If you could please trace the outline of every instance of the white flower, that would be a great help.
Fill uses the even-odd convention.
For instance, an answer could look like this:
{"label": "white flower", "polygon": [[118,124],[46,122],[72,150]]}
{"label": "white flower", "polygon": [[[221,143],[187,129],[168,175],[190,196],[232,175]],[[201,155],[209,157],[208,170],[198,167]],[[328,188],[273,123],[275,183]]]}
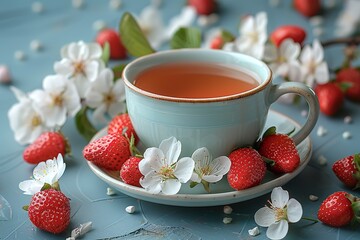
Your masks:
{"label": "white flower", "polygon": [[29,144],[35,141],[35,139],[48,129],[42,116],[37,110],[33,101],[24,93],[15,87],[11,87],[11,89],[14,93],[19,102],[15,104],[9,109],[8,113],[8,117],[10,124],[10,126],[13,131],[15,136],[15,140],[21,144]]}
{"label": "white flower", "polygon": [[308,86],[313,87],[315,83],[323,84],[329,82],[329,70],[327,64],[324,60],[324,51],[322,46],[318,40],[314,40],[312,47],[308,45],[305,46],[302,51],[300,57],[301,72],[303,77],[303,80]]}
{"label": "white flower", "polygon": [[104,66],[104,62],[100,59],[102,54],[102,49],[100,45],[96,43],[85,43],[81,41],[75,43],[75,42],[65,46],[61,49],[61,54],[62,60],[54,63],[54,68],[55,72],[59,74],[63,75],[71,79],[75,84],[79,93],[80,97],[84,96],[88,87],[89,87],[89,83],[95,81],[97,77],[99,72]]}
{"label": "white flower", "polygon": [[53,128],[53,127],[62,126],[65,122],[68,115],[73,116],[79,111],[81,107],[80,98],[77,92],[75,85],[67,79],[62,75],[51,75],[44,78],[43,83],[43,90],[35,90],[28,96],[35,102],[35,106],[38,110],[45,121],[47,126]]}
{"label": "white flower", "polygon": [[270,207],[267,206],[260,209],[256,212],[254,217],[256,223],[260,226],[264,227],[268,227],[266,234],[268,238],[273,239],[281,239],[285,237],[288,231],[289,226],[288,222],[295,223],[299,221],[302,217],[303,212],[301,204],[293,198],[289,200],[289,196],[288,192],[284,190],[280,187],[277,187],[272,190],[271,197]]}
{"label": "white flower", "polygon": [[165,32],[165,37],[167,40],[172,38],[173,34],[180,28],[183,27],[187,27],[191,26],[194,21],[195,20],[197,15],[196,12],[195,8],[194,8],[190,6],[186,6],[181,10],[180,14],[170,19],[169,24],[166,29]]}
{"label": "white flower", "polygon": [[46,183],[52,186],[56,185],[63,174],[67,165],[63,162],[63,158],[61,154],[58,154],[57,158],[47,160],[46,162],[41,162],[34,168],[33,173],[33,179],[24,181],[19,183],[19,188],[25,193],[23,194],[32,195],[40,191],[43,186]]}
{"label": "white flower", "polygon": [[263,59],[265,61],[268,63],[275,76],[279,76],[286,77],[291,81],[300,81],[299,74],[299,66],[298,57],[301,51],[301,47],[299,43],[296,43],[290,38],[284,40],[278,48],[272,44],[266,44]]}
{"label": "white flower", "polygon": [[258,12],[255,17],[251,16],[248,16],[241,22],[239,30],[239,36],[234,42],[225,44],[224,46],[224,50],[233,51],[243,53],[254,57],[261,60],[263,56],[265,43],[267,39],[267,14],[264,12]]}
{"label": "white flower", "polygon": [[147,149],[144,154],[144,159],[139,164],[139,170],[145,176],[140,181],[141,186],[151,193],[156,194],[161,192],[167,195],[172,195],[177,193],[181,187],[181,183],[186,183],[191,177],[194,167],[194,161],[189,157],[185,157],[178,160],[181,152],[181,142],[173,137],[161,141],[159,148],[152,147]]}
{"label": "white flower", "polygon": [[220,181],[222,178],[230,169],[231,162],[229,158],[225,156],[221,156],[217,158],[213,159],[207,148],[203,147],[198,149],[192,154],[192,158],[195,163],[194,171],[191,178],[192,181],[198,183],[202,183],[207,191],[210,192],[209,188],[208,183],[214,183]]}
{"label": "white flower", "polygon": [[109,69],[105,67],[100,73],[96,81],[91,84],[91,86],[85,96],[85,101],[88,106],[95,109],[93,115],[94,119],[100,122],[105,122],[106,120],[104,116],[105,113],[108,113],[113,119],[117,114],[125,112],[126,108],[125,101],[125,90],[123,81],[119,78],[114,84],[114,77],[113,72]]}

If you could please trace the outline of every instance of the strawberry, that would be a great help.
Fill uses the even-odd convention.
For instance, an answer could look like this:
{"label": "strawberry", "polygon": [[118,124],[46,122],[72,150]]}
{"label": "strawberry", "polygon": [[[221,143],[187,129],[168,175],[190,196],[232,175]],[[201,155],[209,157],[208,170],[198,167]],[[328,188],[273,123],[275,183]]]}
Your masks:
{"label": "strawberry", "polygon": [[131,138],[131,135],[133,135],[135,139],[135,144],[139,141],[138,137],[131,122],[129,115],[126,113],[114,117],[109,123],[108,126],[108,134],[117,134],[124,135],[128,138]]}
{"label": "strawberry", "polygon": [[240,148],[230,153],[229,158],[231,161],[231,166],[227,176],[228,181],[231,187],[238,190],[246,189],[260,184],[260,182],[264,179],[266,171],[266,164],[262,159],[260,155],[255,149],[249,148]]}
{"label": "strawberry", "polygon": [[236,39],[235,38],[233,34],[225,30],[222,29],[211,39],[210,44],[210,48],[213,49],[222,49],[225,43],[232,42]]}
{"label": "strawberry", "polygon": [[106,135],[94,141],[89,143],[83,150],[83,155],[85,159],[92,162],[96,165],[103,168],[116,171],[120,170],[124,162],[129,158],[131,154],[129,141],[124,136],[116,134],[118,135]]}
{"label": "strawberry", "polygon": [[275,29],[271,34],[270,38],[273,43],[274,43],[278,48],[284,39],[290,38],[295,42],[302,44],[304,40],[306,37],[306,33],[304,29],[302,27],[294,25],[284,25]]}
{"label": "strawberry", "polygon": [[33,164],[37,164],[40,162],[57,157],[60,152],[63,156],[69,151],[67,142],[62,134],[58,132],[45,132],[40,135],[37,139],[24,150],[23,155],[24,160],[29,163]]}
{"label": "strawberry", "polygon": [[62,192],[52,189],[48,189],[46,190],[40,191],[33,195],[30,204],[27,209],[29,218],[34,225],[40,229],[56,234],[63,232],[68,226],[70,221],[70,204],[69,200]]}
{"label": "strawberry", "polygon": [[343,104],[344,100],[344,94],[340,87],[336,84],[332,82],[328,82],[330,83],[320,84],[315,87],[315,92],[318,98],[321,112],[326,115],[331,116],[335,115],[341,108]]}
{"label": "strawberry", "polygon": [[360,187],[360,154],[356,154],[353,156],[348,156],[339,160],[338,160],[333,164],[332,169],[335,174],[338,178],[340,180],[347,186],[351,188],[356,188]]}
{"label": "strawberry", "polygon": [[221,36],[217,36],[213,38],[210,43],[210,48],[213,49],[222,49],[222,48],[224,44],[224,42]]}
{"label": "strawberry", "polygon": [[116,31],[111,29],[105,29],[101,31],[100,31],[97,36],[96,38],[96,42],[100,44],[102,47],[107,42],[109,43],[110,47],[110,58],[113,59],[123,59],[127,56],[125,47],[123,45],[120,37]]}
{"label": "strawberry", "polygon": [[350,85],[348,89],[346,90],[345,94],[348,99],[355,101],[360,102],[360,71],[354,68],[347,68],[340,70],[336,75],[336,81],[340,83],[349,83]]}
{"label": "strawberry", "polygon": [[323,222],[323,223],[333,227],[341,227],[347,225],[351,223],[351,221],[355,220],[359,221],[360,199],[352,195],[342,191],[339,191],[332,194],[325,199],[320,206],[318,213],[318,219]]}
{"label": "strawberry", "polygon": [[129,159],[125,161],[125,162],[122,166],[120,172],[120,176],[124,183],[135,186],[140,187],[141,187],[140,183],[139,182],[140,178],[143,176],[140,171],[139,168],[139,163],[142,159],[143,158],[135,157],[130,157]]}
{"label": "strawberry", "polygon": [[277,173],[288,173],[292,172],[299,166],[300,162],[300,158],[294,142],[288,135],[276,133],[276,128],[269,128],[265,133],[262,139],[259,144],[259,151],[260,155],[274,162],[270,167],[270,170]]}
{"label": "strawberry", "polygon": [[298,12],[307,17],[311,17],[316,15],[320,12],[321,8],[321,0],[295,0],[293,1],[294,7]]}
{"label": "strawberry", "polygon": [[215,12],[216,8],[216,1],[214,0],[189,0],[187,4],[195,8],[197,13],[200,15],[210,15],[210,14]]}

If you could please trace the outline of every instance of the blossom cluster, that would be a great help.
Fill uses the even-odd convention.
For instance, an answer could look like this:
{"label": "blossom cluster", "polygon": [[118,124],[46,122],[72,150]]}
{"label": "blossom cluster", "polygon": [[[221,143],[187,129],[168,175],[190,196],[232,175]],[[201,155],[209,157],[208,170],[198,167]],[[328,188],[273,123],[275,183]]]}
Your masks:
{"label": "blossom cluster", "polygon": [[81,41],[71,43],[65,46],[61,50],[61,60],[54,63],[54,68],[55,74],[46,76],[43,80],[41,89],[34,90],[29,93],[25,93],[14,87],[10,87],[19,101],[11,107],[8,113],[10,125],[15,135],[15,139],[21,144],[27,144],[31,143],[42,133],[46,131],[60,129],[65,123],[68,117],[74,117],[82,107],[88,107],[94,109],[93,118],[100,122],[105,120],[106,113],[113,117],[120,113],[125,112],[125,91],[123,81],[114,81],[114,75],[112,70],[106,67],[102,57],[103,51],[100,45],[96,43],[86,43]]}
{"label": "blossom cluster", "polygon": [[220,181],[227,172],[229,171],[231,163],[229,158],[225,156],[221,156],[217,158],[213,159],[208,149],[204,147],[196,150],[191,157],[184,157],[179,159],[181,152],[181,142],[174,137],[172,137],[161,141],[159,148],[153,147],[146,149],[144,155],[144,159],[140,161],[139,166],[140,171],[144,177],[140,181],[141,186],[150,193],[155,194],[161,193],[168,195],[172,195],[179,192],[182,183],[187,183],[189,180],[196,184],[198,183],[202,183],[207,191],[209,191],[209,183],[214,183]]}

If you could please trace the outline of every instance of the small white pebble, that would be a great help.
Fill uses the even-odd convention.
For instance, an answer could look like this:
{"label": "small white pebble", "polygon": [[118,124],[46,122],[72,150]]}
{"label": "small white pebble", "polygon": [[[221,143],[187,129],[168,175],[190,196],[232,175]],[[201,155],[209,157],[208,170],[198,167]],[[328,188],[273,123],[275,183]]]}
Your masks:
{"label": "small white pebble", "polygon": [[14,52],[14,58],[17,60],[22,61],[26,59],[26,56],[24,52],[19,50],[18,50]]}
{"label": "small white pebble", "polygon": [[344,133],[343,131],[342,137],[345,139],[350,139],[352,136],[350,132],[349,131],[345,131]]}
{"label": "small white pebble", "polygon": [[78,9],[82,8],[85,4],[85,1],[83,0],[72,0],[72,5],[73,7]]}
{"label": "small white pebble", "polygon": [[38,13],[38,14],[43,12],[44,11],[44,7],[42,3],[40,2],[33,2],[31,8],[32,8],[32,12],[37,13]]}
{"label": "small white pebble", "polygon": [[308,113],[308,111],[306,110],[302,110],[301,113],[302,118],[303,117],[307,117]]}
{"label": "small white pebble", "polygon": [[131,214],[135,212],[135,206],[129,206],[125,208],[125,210],[126,212]]}
{"label": "small white pebble", "polygon": [[350,116],[346,116],[344,119],[344,123],[348,124],[352,123],[352,117]]}
{"label": "small white pebble", "polygon": [[42,43],[38,40],[32,40],[30,43],[30,49],[34,51],[40,51],[43,47]]}
{"label": "small white pebble", "polygon": [[230,217],[224,217],[223,219],[223,223],[226,224],[230,224],[232,222],[232,218]]}
{"label": "small white pebble", "polygon": [[275,7],[279,6],[280,2],[280,0],[269,0],[269,4],[271,7]]}
{"label": "small white pebble", "polygon": [[309,20],[310,24],[314,27],[318,27],[318,26],[322,25],[323,21],[324,21],[323,17],[319,16],[314,16],[313,18],[312,16]]}
{"label": "small white pebble", "polygon": [[108,187],[107,190],[106,194],[109,196],[112,196],[116,194],[116,192],[112,189]]}
{"label": "small white pebble", "polygon": [[323,126],[319,126],[317,130],[317,135],[320,137],[325,136],[327,133],[328,132],[327,129],[326,130]]}
{"label": "small white pebble", "polygon": [[94,22],[93,25],[93,29],[96,31],[100,31],[106,28],[107,26],[106,22],[103,20],[98,20]]}
{"label": "small white pebble", "polygon": [[317,196],[313,195],[309,195],[309,199],[312,201],[316,201],[320,198]]}
{"label": "small white pebble", "polygon": [[248,232],[250,236],[256,236],[260,234],[260,231],[258,227],[254,227],[253,229],[249,229]]}
{"label": "small white pebble", "polygon": [[122,1],[120,0],[110,0],[109,3],[109,5],[110,9],[115,10],[116,10],[120,9],[122,5]]}
{"label": "small white pebble", "polygon": [[318,158],[318,163],[323,166],[327,164],[327,159],[322,155],[321,154]]}
{"label": "small white pebble", "polygon": [[231,214],[233,210],[230,206],[224,206],[223,211],[225,214]]}
{"label": "small white pebble", "polygon": [[11,79],[10,72],[7,66],[3,65],[0,65],[0,83],[2,83],[6,84],[11,82]]}
{"label": "small white pebble", "polygon": [[323,35],[325,31],[324,28],[320,27],[315,27],[315,29],[314,27],[312,31],[314,35],[314,36],[318,37]]}

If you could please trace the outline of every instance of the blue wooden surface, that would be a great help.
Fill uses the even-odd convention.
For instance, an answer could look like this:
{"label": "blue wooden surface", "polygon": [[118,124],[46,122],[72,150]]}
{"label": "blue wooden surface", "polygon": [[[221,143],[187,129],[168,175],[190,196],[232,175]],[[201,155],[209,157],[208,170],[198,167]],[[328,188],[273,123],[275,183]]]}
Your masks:
{"label": "blue wooden surface", "polygon": [[[253,218],[255,212],[264,205],[270,194],[251,200],[232,205],[234,211],[231,215],[233,222],[227,225],[223,224],[223,207],[191,208],[165,206],[137,200],[122,194],[110,197],[106,195],[107,185],[99,179],[91,172],[82,156],[81,152],[86,142],[76,131],[72,119],[68,120],[64,128],[64,134],[69,138],[73,151],[73,157],[67,160],[67,169],[61,180],[62,191],[71,199],[72,216],[70,228],[65,232],[57,236],[36,229],[29,220],[25,211],[20,208],[30,202],[30,196],[23,195],[18,187],[18,183],[30,177],[34,166],[25,163],[22,158],[23,147],[16,142],[10,129],[6,111],[17,101],[6,85],[0,85],[0,194],[8,200],[13,212],[12,219],[0,222],[0,239],[63,239],[69,236],[71,229],[86,221],[92,221],[94,229],[86,235],[85,239],[98,239],[121,236],[115,239],[128,239],[132,237],[143,239],[251,239],[247,231],[255,226]],[[64,45],[78,40],[91,41],[95,38],[96,33],[91,26],[95,20],[105,20],[110,27],[117,27],[122,13],[128,10],[137,15],[149,2],[141,0],[135,1],[123,0],[123,7],[116,11],[109,9],[108,1],[87,1],[84,9],[74,9],[71,5],[71,1],[42,1],[46,10],[40,14],[36,14],[31,11],[32,1],[13,0],[0,2],[0,64],[5,64],[10,68],[13,80],[13,85],[27,92],[41,87],[42,80],[45,76],[53,73],[53,63],[60,59],[59,49]],[[318,123],[311,135],[314,150],[312,160],[302,173],[283,187],[295,198],[303,204],[304,216],[315,217],[322,199],[337,190],[345,190],[354,194],[359,193],[345,188],[336,178],[331,169],[332,164],[335,160],[359,151],[360,133],[360,105],[346,101],[344,109],[335,117],[329,118],[321,115]],[[308,31],[307,43],[312,42],[313,38],[310,23],[292,9],[290,1],[282,1],[280,7],[269,7],[268,1],[250,1],[220,0],[220,20],[217,24],[237,34],[238,20],[242,14],[254,14],[262,10],[267,11],[269,19],[268,28],[269,33],[276,27],[283,24],[299,24]],[[359,225],[339,229],[329,227],[320,223],[310,224],[304,221],[291,225],[286,239],[360,239]],[[324,40],[332,37],[334,20],[343,5],[339,4],[335,8],[327,10],[324,14],[325,33],[320,39]],[[307,106],[291,106],[277,103],[273,108],[301,123],[305,120],[300,114]],[[164,19],[168,19],[178,13],[185,1],[164,1],[162,8]],[[338,67],[341,62],[341,47],[333,47],[326,50],[325,54],[330,67]],[[44,50],[35,53],[29,49],[29,42],[37,38],[44,44]],[[28,58],[24,61],[15,60],[13,54],[17,50],[23,50]],[[326,136],[320,137],[316,135],[316,130],[320,125],[329,130]],[[128,214],[123,210],[130,205],[136,206],[137,212],[132,215]],[[328,159],[328,164],[323,167],[318,164],[317,159],[321,155]],[[341,135],[345,131],[350,131],[354,137],[348,140],[343,139]],[[345,124],[342,119],[349,114],[353,119],[353,124]],[[319,196],[319,201],[313,202],[308,200],[309,193]],[[261,234],[254,239],[266,239],[265,229],[261,228]]]}

